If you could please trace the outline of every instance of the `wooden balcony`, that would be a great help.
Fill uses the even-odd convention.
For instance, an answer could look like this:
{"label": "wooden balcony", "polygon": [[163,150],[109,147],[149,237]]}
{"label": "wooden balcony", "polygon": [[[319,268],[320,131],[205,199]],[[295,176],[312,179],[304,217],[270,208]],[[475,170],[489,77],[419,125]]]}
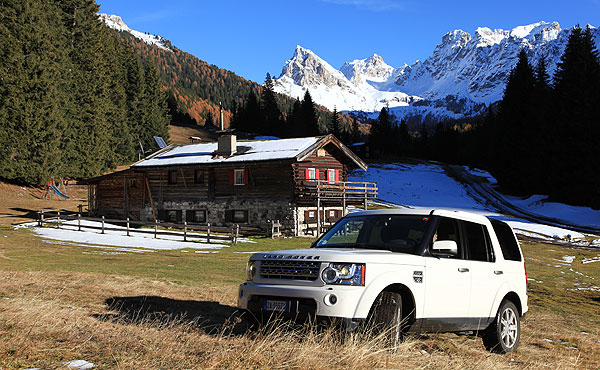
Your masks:
{"label": "wooden balcony", "polygon": [[366,204],[367,201],[375,199],[378,192],[377,183],[373,182],[328,181],[326,180],[316,180],[296,179],[296,192],[295,190],[296,201],[301,204],[332,203],[348,205],[353,204]]}

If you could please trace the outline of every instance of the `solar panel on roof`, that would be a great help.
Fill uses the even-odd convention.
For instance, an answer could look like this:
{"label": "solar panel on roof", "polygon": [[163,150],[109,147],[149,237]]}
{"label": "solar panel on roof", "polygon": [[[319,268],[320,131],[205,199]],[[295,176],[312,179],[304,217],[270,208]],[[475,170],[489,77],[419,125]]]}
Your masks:
{"label": "solar panel on roof", "polygon": [[162,137],[154,136],[154,140],[155,140],[159,148],[165,148],[167,145]]}

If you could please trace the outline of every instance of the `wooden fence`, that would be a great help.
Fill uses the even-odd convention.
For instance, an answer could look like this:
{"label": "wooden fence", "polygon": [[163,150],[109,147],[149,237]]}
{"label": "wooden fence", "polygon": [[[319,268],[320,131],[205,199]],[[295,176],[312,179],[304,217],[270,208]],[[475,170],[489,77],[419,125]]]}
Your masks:
{"label": "wooden fence", "polygon": [[[125,232],[128,237],[133,233],[152,234],[156,238],[161,235],[182,237],[184,242],[192,239],[199,240],[205,240],[206,243],[226,241],[236,245],[240,234],[250,235],[251,234],[260,234],[260,230],[248,227],[242,227],[238,224],[229,227],[213,226],[209,223],[204,225],[200,224],[189,224],[185,222],[182,224],[162,222],[154,221],[156,222],[135,221],[128,218],[124,220],[120,219],[107,219],[103,216],[99,218],[97,217],[82,217],[80,213],[67,215],[65,214],[61,215],[61,211],[38,211],[38,225],[41,227],[45,225],[51,225],[57,228],[65,228],[78,230],[87,229],[101,230],[101,235],[108,231],[114,231]],[[81,223],[81,221],[91,221],[100,222],[101,226],[86,225]],[[77,224],[67,224],[63,222],[72,220],[77,220]],[[170,231],[171,228],[183,230],[181,231]],[[195,231],[206,232],[203,234],[197,233],[189,231]],[[124,225],[120,227],[115,227],[111,224]],[[150,227],[150,229],[145,229],[142,227]],[[134,225],[139,227],[131,227]]]}

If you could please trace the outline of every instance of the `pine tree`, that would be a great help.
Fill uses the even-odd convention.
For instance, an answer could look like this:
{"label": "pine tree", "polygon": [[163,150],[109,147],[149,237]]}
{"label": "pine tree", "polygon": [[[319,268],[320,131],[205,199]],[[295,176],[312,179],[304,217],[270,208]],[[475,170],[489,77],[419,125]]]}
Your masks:
{"label": "pine tree", "polygon": [[555,144],[553,156],[556,157],[555,171],[562,174],[569,172],[571,176],[558,176],[553,179],[553,194],[559,199],[574,204],[585,204],[600,208],[600,191],[597,185],[600,178],[596,171],[597,163],[596,159],[597,139],[600,134],[600,108],[598,104],[600,100],[600,64],[598,60],[598,53],[589,29],[583,31],[578,27],[574,27],[569,36],[568,42],[557,68],[554,78],[554,105],[556,109],[555,117],[556,121],[554,133],[558,140]]}
{"label": "pine tree", "polygon": [[143,133],[142,139],[149,147],[156,146],[153,136],[161,137],[168,142],[169,136],[168,125],[170,121],[166,100],[166,95],[162,87],[153,58],[147,58],[144,63],[144,69],[145,95],[144,104],[146,112],[146,122],[142,123],[145,129]]}
{"label": "pine tree", "polygon": [[352,117],[351,132],[351,142],[353,143],[357,143],[359,142],[361,138],[361,134],[359,129],[359,125],[356,116]]}
{"label": "pine tree", "polygon": [[398,141],[399,139],[398,148],[398,155],[407,155],[411,152],[412,148],[411,138],[408,130],[408,126],[406,120],[402,119],[400,123],[398,130]]}
{"label": "pine tree", "polygon": [[527,159],[532,157],[528,151],[528,144],[532,137],[536,134],[535,129],[531,124],[534,117],[532,110],[532,98],[534,91],[535,78],[533,69],[528,59],[526,52],[523,48],[519,54],[516,66],[512,69],[508,79],[500,109],[496,134],[497,142],[492,158],[496,161],[494,165],[500,177],[504,180],[503,185],[512,190],[522,188],[522,178],[526,176],[531,164]]}
{"label": "pine tree", "polygon": [[61,165],[63,161],[59,148],[64,129],[63,122],[61,77],[65,72],[65,56],[63,52],[66,42],[62,26],[58,21],[60,17],[59,11],[53,3],[46,4],[33,0],[9,1],[0,2],[0,116],[2,128],[0,132],[0,176],[26,183],[40,184],[53,176],[60,177],[65,173]]}
{"label": "pine tree", "polygon": [[70,45],[67,49],[70,61],[70,72],[68,90],[69,99],[66,103],[66,120],[68,127],[69,137],[63,141],[62,149],[66,157],[65,164],[70,174],[75,177],[88,177],[101,174],[107,167],[107,163],[114,163],[114,153],[109,146],[107,138],[110,133],[113,122],[109,121],[109,108],[111,101],[109,92],[110,88],[110,80],[106,78],[110,73],[110,67],[105,56],[107,49],[108,29],[99,19],[97,15],[99,7],[93,0],[64,0],[59,3],[63,12],[62,20],[68,31]]}
{"label": "pine tree", "polygon": [[316,136],[320,134],[316,111],[314,103],[308,89],[305,94],[300,108],[299,121],[301,124],[302,129],[301,134],[303,136]]}
{"label": "pine tree", "polygon": [[277,103],[275,95],[273,81],[269,73],[267,73],[263,89],[261,95],[261,109],[264,117],[261,131],[265,134],[270,135],[279,135],[281,127],[281,112]]}
{"label": "pine tree", "polygon": [[336,107],[334,105],[334,110],[333,110],[331,118],[328,125],[327,124],[328,133],[332,134],[336,137],[340,139],[342,138],[342,134],[340,126],[340,120],[338,112]]}

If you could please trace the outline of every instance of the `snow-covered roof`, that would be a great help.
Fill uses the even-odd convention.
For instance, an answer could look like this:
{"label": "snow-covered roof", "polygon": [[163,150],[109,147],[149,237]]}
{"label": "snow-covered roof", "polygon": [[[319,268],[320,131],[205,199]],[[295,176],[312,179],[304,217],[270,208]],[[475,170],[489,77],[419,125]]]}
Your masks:
{"label": "snow-covered roof", "polygon": [[165,150],[157,152],[156,154],[133,165],[132,168],[162,166],[204,164],[229,163],[274,160],[283,160],[295,158],[310,148],[324,137],[308,137],[306,138],[278,139],[279,140],[241,140],[237,141],[237,152],[230,156],[220,156],[216,155],[218,145],[217,142],[193,144],[167,147]]}

